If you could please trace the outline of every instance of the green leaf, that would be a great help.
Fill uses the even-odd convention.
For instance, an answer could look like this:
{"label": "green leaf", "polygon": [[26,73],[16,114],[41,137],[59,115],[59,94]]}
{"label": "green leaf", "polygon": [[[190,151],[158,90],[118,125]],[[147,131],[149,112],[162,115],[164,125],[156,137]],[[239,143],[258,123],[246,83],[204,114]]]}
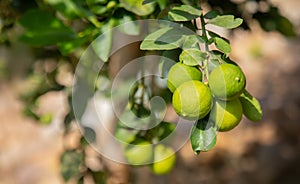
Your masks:
{"label": "green leaf", "polygon": [[78,176],[80,172],[80,167],[83,163],[84,161],[84,157],[82,153],[78,151],[72,150],[68,150],[70,151],[65,151],[61,157],[61,172],[63,177],[65,181],[68,181],[71,177]]}
{"label": "green leaf", "polygon": [[175,124],[168,122],[162,122],[160,123],[155,127],[149,131],[149,135],[150,134],[155,137],[158,138],[159,141],[163,140],[169,136],[175,129],[176,128]]}
{"label": "green leaf", "polygon": [[198,122],[193,126],[191,131],[190,140],[192,147],[193,151],[197,154],[198,154],[202,151],[208,151],[212,149],[215,146],[216,142],[217,133],[213,123],[207,120],[209,119],[205,118],[204,119],[198,120]]}
{"label": "green leaf", "polygon": [[188,5],[179,5],[181,6],[176,6],[171,9],[168,14],[170,20],[175,21],[189,21],[197,18],[201,16],[202,10],[198,8]]}
{"label": "green leaf", "polygon": [[94,180],[96,184],[105,184],[106,182],[106,176],[105,172],[101,171],[93,171],[92,174]]}
{"label": "green leaf", "polygon": [[171,27],[164,27],[150,34],[145,38],[141,44],[140,48],[143,50],[170,50],[175,49],[181,47],[185,38],[185,35],[190,34],[185,31],[184,30]]}
{"label": "green leaf", "polygon": [[120,0],[121,5],[127,10],[136,14],[137,15],[141,16],[145,16],[151,14],[155,9],[155,3],[151,3],[143,4],[143,0]]}
{"label": "green leaf", "polygon": [[296,34],[294,26],[290,20],[280,14],[279,10],[275,7],[271,7],[268,12],[258,12],[253,15],[253,18],[258,20],[259,23],[262,28],[266,31],[273,31],[275,30],[286,36],[296,36]]}
{"label": "green leaf", "polygon": [[198,49],[194,48],[189,49],[183,50],[179,57],[180,61],[189,66],[195,66],[200,64],[206,59],[208,58],[207,53],[203,52]]}
{"label": "green leaf", "polygon": [[237,27],[241,25],[243,21],[241,18],[234,18],[234,16],[232,15],[221,15],[223,16],[218,16],[212,19],[211,19],[206,23],[211,24],[212,24],[217,26],[229,29],[232,29]]}
{"label": "green leaf", "polygon": [[86,3],[89,5],[102,4],[106,4],[108,0],[86,0]]}
{"label": "green leaf", "polygon": [[224,39],[219,37],[215,37],[214,39],[215,43],[215,46],[220,50],[226,54],[229,54],[231,51],[231,47],[228,41]]}
{"label": "green leaf", "polygon": [[175,63],[179,61],[179,55],[181,54],[182,50],[180,49],[176,49],[172,50],[169,50],[163,51],[162,56],[160,59],[159,68],[159,73],[162,78],[166,78],[169,70]]}
{"label": "green leaf", "polygon": [[60,42],[69,41],[75,39],[76,39],[76,35],[73,30],[64,25],[62,21],[61,21],[51,14],[47,12],[38,9],[34,9],[27,12],[19,19],[19,23],[24,27],[25,31],[23,35],[22,35],[20,39],[25,42],[29,44],[37,46],[52,45],[56,44]]}
{"label": "green leaf", "polygon": [[260,121],[261,120],[263,115],[261,107],[259,101],[254,97],[246,90],[244,90],[242,94],[241,94],[239,98],[241,102],[243,110],[244,115],[250,120],[256,122]]}
{"label": "green leaf", "polygon": [[85,37],[81,37],[83,38],[78,38],[70,41],[58,43],[58,48],[62,55],[64,55],[64,56],[69,54],[79,47],[83,45],[83,44],[87,42],[87,38]]}
{"label": "green leaf", "polygon": [[118,18],[118,25],[119,23],[118,29],[122,32],[129,35],[139,35],[140,33],[140,26],[138,22],[134,20],[136,20],[135,16],[132,14],[125,14],[125,11],[122,15],[122,17]]}
{"label": "green leaf", "polygon": [[205,20],[206,19],[212,19],[218,16],[220,16],[220,12],[216,10],[212,10],[208,12],[204,15]]}
{"label": "green leaf", "polygon": [[106,13],[107,9],[105,5],[92,5],[90,8],[91,11],[97,15],[104,15],[102,14]]}
{"label": "green leaf", "polygon": [[150,3],[156,2],[158,0],[143,0],[142,4],[144,5]]}
{"label": "green leaf", "polygon": [[198,48],[199,48],[199,43],[205,43],[205,42],[201,37],[200,35],[195,34],[193,35],[186,36],[183,44],[182,49]]}
{"label": "green leaf", "polygon": [[100,23],[98,22],[97,18],[94,14],[84,7],[84,2],[80,0],[44,0],[51,5],[61,13],[70,19],[81,18],[85,18],[95,25],[96,27],[100,27]]}
{"label": "green leaf", "polygon": [[110,22],[106,22],[100,29],[101,35],[96,38],[92,43],[92,46],[95,52],[99,58],[105,62],[107,62],[110,56],[110,54],[112,43],[112,30],[111,26],[112,26]]}

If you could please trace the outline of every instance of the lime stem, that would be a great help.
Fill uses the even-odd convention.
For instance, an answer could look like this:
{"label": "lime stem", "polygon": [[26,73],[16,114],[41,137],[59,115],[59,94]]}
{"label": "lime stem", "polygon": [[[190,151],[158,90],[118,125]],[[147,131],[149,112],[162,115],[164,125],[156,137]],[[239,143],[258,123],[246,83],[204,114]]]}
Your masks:
{"label": "lime stem", "polygon": [[[207,43],[208,39],[206,30],[205,26],[205,22],[203,12],[200,16],[201,25],[202,35],[203,39],[204,37],[205,43],[205,52],[209,53],[207,52],[209,52],[209,48]],[[209,78],[208,63],[209,59],[208,58],[204,60],[204,64],[203,64],[205,72],[206,79],[207,81],[205,82],[208,82]]]}

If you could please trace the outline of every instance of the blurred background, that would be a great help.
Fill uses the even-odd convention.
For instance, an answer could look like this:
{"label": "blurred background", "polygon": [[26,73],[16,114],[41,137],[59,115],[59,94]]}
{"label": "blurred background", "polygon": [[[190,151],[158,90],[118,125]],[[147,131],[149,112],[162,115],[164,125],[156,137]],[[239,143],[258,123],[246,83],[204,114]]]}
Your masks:
{"label": "blurred background", "polygon": [[[244,118],[238,127],[228,133],[218,133],[218,140],[216,146],[213,150],[195,155],[187,142],[177,154],[177,162],[173,171],[166,176],[155,176],[148,167],[133,168],[120,165],[101,157],[90,147],[85,148],[84,163],[97,172],[99,177],[111,177],[102,175],[102,170],[109,170],[114,177],[119,177],[118,171],[130,170],[130,176],[133,183],[167,183],[178,184],[189,183],[193,184],[204,183],[212,184],[216,183],[245,184],[251,183],[266,184],[296,184],[300,183],[299,175],[300,171],[300,90],[299,82],[300,72],[300,0],[245,1],[241,0],[235,0],[234,3],[244,3],[249,12],[256,10],[258,6],[263,9],[267,2],[276,7],[282,16],[286,17],[293,25],[295,35],[289,35],[282,26],[273,31],[264,29],[256,19],[251,19],[247,22],[248,29],[237,29],[227,34],[233,50],[230,57],[240,65],[247,77],[247,88],[261,103],[264,115],[263,120],[257,123],[250,122]],[[54,46],[33,47],[19,38],[24,28],[16,23],[24,10],[31,6],[32,1],[18,1],[0,0],[0,7],[0,163],[0,184],[29,184],[78,183],[75,179],[65,180],[66,176],[62,176],[62,155],[68,150],[76,149],[81,140],[81,134],[75,122],[66,122],[69,117],[70,108],[68,95],[73,81],[73,66],[77,63],[78,56],[73,53],[62,56]],[[81,180],[87,183],[93,183],[92,178],[96,175],[86,170],[87,175]],[[68,154],[66,159],[74,160],[78,159],[77,155]],[[68,123],[68,133],[66,134],[63,128]],[[214,3],[206,3],[206,7],[211,7]],[[107,183],[118,183],[112,179]],[[71,162],[77,168],[78,164]]]}

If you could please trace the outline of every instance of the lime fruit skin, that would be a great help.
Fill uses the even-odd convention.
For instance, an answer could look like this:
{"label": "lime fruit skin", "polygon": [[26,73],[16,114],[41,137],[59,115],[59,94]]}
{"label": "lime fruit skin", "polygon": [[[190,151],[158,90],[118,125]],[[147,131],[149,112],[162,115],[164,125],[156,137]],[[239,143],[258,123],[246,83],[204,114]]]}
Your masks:
{"label": "lime fruit skin", "polygon": [[154,162],[151,166],[151,170],[157,175],[163,175],[169,173],[174,167],[176,160],[175,152],[174,151],[171,147],[167,147],[161,144],[158,144],[154,149]]}
{"label": "lime fruit skin", "polygon": [[172,102],[174,108],[177,114],[178,114],[184,118],[190,120],[202,119],[204,117],[210,112],[212,105],[212,96],[210,90],[210,89],[203,83],[199,81],[193,80],[184,83],[179,86],[175,91],[173,95]]}
{"label": "lime fruit skin", "polygon": [[188,66],[182,63],[176,63],[170,68],[167,79],[167,85],[170,91],[173,92],[174,92],[176,88],[180,86],[183,83],[192,80],[197,80],[201,81],[202,79],[202,72],[196,68],[191,66]]}
{"label": "lime fruit skin", "polygon": [[217,130],[221,132],[232,130],[234,128],[239,124],[242,118],[242,114],[243,114],[241,102],[240,103],[239,99],[233,99],[235,100],[227,101],[215,101],[212,109],[210,115],[210,120],[214,122],[217,126]]}
{"label": "lime fruit skin", "polygon": [[151,163],[153,160],[153,150],[152,145],[150,142],[146,141],[140,141],[137,143],[128,145],[125,149],[125,157],[130,165],[145,165]]}
{"label": "lime fruit skin", "polygon": [[246,79],[244,74],[240,67],[236,65],[230,64],[222,64],[213,69],[209,76],[209,84],[212,94],[217,98],[223,100],[231,100],[237,98],[243,91],[246,85]]}

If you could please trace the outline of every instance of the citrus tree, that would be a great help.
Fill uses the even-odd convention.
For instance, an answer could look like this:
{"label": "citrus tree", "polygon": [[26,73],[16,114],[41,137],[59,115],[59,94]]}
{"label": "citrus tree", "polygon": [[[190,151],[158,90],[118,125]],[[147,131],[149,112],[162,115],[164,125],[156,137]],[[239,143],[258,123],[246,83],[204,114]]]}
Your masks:
{"label": "citrus tree", "polygon": [[[249,1],[233,2],[228,0],[224,1],[206,0],[118,0],[53,0],[31,1],[25,5],[23,1],[12,1],[5,0],[0,3],[5,9],[1,14],[1,42],[9,45],[10,38],[7,32],[16,22],[24,29],[19,39],[32,46],[39,58],[52,57],[56,58],[57,67],[52,70],[39,72],[33,71],[29,77],[37,79],[36,85],[22,96],[26,104],[25,113],[45,124],[51,123],[52,118],[51,114],[40,114],[36,111],[38,98],[49,91],[64,91],[68,95],[71,108],[64,120],[65,136],[68,134],[77,113],[81,117],[87,107],[87,101],[80,101],[82,108],[74,107],[74,99],[72,99],[72,87],[59,82],[57,78],[62,63],[67,63],[75,74],[80,58],[91,44],[94,53],[103,64],[102,70],[94,74],[99,78],[107,79],[109,84],[115,75],[110,69],[113,65],[112,56],[114,49],[115,28],[124,35],[136,40],[138,47],[130,47],[131,52],[137,53],[135,58],[152,54],[159,55],[159,66],[157,71],[164,82],[161,86],[153,78],[149,81],[146,76],[139,77],[132,83],[125,85],[131,89],[126,92],[128,98],[125,105],[121,105],[122,109],[114,130],[114,136],[123,144],[125,161],[132,165],[148,165],[154,173],[159,175],[169,173],[175,164],[175,151],[170,145],[160,143],[175,131],[176,124],[159,119],[153,112],[161,107],[150,103],[153,96],[161,96],[166,104],[171,104],[180,119],[184,121],[192,122],[189,138],[192,146],[191,150],[197,154],[203,151],[208,151],[215,146],[217,139],[217,131],[230,131],[239,124],[243,114],[250,120],[256,122],[262,120],[262,111],[258,100],[246,90],[246,79],[241,68],[229,57],[231,48],[229,40],[215,32],[212,26],[220,27],[229,31],[239,27],[249,29],[248,24],[255,18],[266,31],[278,31],[287,36],[295,35],[292,24],[280,14],[277,8],[263,0],[252,1],[252,3],[263,3],[269,6],[267,10],[248,11],[245,5]],[[61,157],[62,165],[61,169],[63,177],[66,181],[72,178],[83,184],[85,175],[91,175],[96,184],[105,182],[107,175],[103,170],[94,170],[84,163],[86,147],[95,140],[96,133],[92,128],[82,126],[83,135],[80,144],[76,149],[66,150]],[[95,87],[95,81],[89,81],[87,85],[96,90],[102,89],[105,84],[101,83]],[[85,79],[90,78],[93,74],[93,70],[80,77]],[[87,60],[87,65],[92,66],[94,60]],[[93,94],[86,93],[86,99],[90,98]],[[136,71],[137,76],[146,71]],[[142,20],[152,20],[146,24]]]}

